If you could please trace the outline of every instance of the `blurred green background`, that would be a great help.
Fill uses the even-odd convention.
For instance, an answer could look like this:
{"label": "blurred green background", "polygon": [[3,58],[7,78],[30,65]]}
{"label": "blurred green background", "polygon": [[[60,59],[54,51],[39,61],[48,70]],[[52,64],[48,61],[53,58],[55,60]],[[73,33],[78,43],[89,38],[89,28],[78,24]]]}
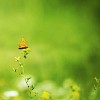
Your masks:
{"label": "blurred green background", "polygon": [[[25,72],[31,74],[36,77],[37,81],[47,80],[51,80],[55,81],[58,85],[61,85],[62,81],[66,79],[67,78],[71,78],[75,80],[84,87],[86,87],[89,81],[91,81],[95,76],[99,78],[100,78],[100,1],[98,0],[0,0],[0,56],[0,88],[2,88],[0,91],[6,90],[11,87],[8,85],[12,86],[14,83],[16,76],[14,72],[13,71],[13,66],[15,66],[14,59],[15,56],[19,54],[18,45],[23,36],[26,40],[31,50],[30,55],[29,53],[28,58],[25,63]],[[5,85],[1,82],[4,80],[6,81]]]}

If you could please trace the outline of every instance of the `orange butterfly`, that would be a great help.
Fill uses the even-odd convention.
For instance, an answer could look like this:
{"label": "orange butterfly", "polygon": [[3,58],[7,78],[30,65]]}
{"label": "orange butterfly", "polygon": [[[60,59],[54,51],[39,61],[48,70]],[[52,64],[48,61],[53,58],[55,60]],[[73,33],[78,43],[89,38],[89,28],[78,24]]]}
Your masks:
{"label": "orange butterfly", "polygon": [[27,44],[24,38],[22,38],[20,43],[19,44],[18,49],[24,49],[28,48]]}

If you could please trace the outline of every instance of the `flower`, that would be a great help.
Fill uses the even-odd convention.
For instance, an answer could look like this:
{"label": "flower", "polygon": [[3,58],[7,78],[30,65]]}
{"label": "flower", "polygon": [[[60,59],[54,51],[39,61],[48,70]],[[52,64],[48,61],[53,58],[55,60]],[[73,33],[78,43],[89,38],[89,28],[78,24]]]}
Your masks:
{"label": "flower", "polygon": [[31,48],[25,48],[27,49],[23,49],[21,53],[25,59],[26,58],[27,58],[28,53],[29,55],[30,49]]}
{"label": "flower", "polygon": [[20,56],[16,57],[15,56],[15,60],[16,62],[20,61]]}
{"label": "flower", "polygon": [[37,92],[33,90],[32,89],[31,93],[31,95],[29,91],[29,96],[34,97],[38,95],[38,92]]}
{"label": "flower", "polygon": [[25,50],[29,53],[31,49],[29,48],[28,48]]}
{"label": "flower", "polygon": [[63,86],[65,89],[69,89],[67,88],[74,86],[72,85],[77,84],[71,79],[67,79],[63,82]]}
{"label": "flower", "polygon": [[50,96],[49,92],[45,91],[43,92],[41,97],[45,100],[49,100]]}
{"label": "flower", "polygon": [[80,95],[80,93],[76,91],[75,91],[73,92],[72,92],[70,97],[71,99],[74,98],[79,99]]}
{"label": "flower", "polygon": [[5,91],[3,95],[4,95],[4,97],[8,98],[15,97],[16,97],[20,94],[16,91],[13,90],[9,91]]}
{"label": "flower", "polygon": [[71,87],[73,91],[80,91],[80,87],[78,85],[74,85]]}

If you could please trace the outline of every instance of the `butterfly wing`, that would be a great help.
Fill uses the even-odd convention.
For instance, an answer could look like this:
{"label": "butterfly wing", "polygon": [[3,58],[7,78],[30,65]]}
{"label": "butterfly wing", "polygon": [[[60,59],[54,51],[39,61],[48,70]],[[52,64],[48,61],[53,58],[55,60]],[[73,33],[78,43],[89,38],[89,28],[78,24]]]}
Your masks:
{"label": "butterfly wing", "polygon": [[18,49],[24,49],[28,48],[27,44],[24,38],[22,38],[20,43],[19,44]]}

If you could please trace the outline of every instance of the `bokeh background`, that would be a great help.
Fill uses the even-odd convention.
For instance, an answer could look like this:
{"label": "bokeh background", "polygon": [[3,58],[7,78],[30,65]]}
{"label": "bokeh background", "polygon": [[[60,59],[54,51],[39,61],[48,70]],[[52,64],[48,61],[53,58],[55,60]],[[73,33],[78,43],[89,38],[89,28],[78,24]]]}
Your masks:
{"label": "bokeh background", "polygon": [[[87,85],[92,79],[93,81],[93,77],[97,77],[100,78],[100,1],[98,0],[0,0],[0,56],[0,91],[1,93],[6,90],[11,88],[13,86],[16,79],[16,76],[13,70],[13,66],[15,66],[14,59],[15,56],[19,54],[20,50],[18,50],[18,44],[23,36],[26,40],[31,50],[30,55],[29,53],[28,58],[25,63],[25,72],[30,74],[34,76],[37,80],[39,82],[43,81],[44,80],[51,80],[55,82],[56,84],[61,85],[61,84],[65,79],[69,78],[73,79],[83,87],[83,88],[83,92],[87,94],[88,96],[89,90],[87,93],[84,89],[88,88],[87,87]],[[98,100],[100,99],[95,99]]]}

